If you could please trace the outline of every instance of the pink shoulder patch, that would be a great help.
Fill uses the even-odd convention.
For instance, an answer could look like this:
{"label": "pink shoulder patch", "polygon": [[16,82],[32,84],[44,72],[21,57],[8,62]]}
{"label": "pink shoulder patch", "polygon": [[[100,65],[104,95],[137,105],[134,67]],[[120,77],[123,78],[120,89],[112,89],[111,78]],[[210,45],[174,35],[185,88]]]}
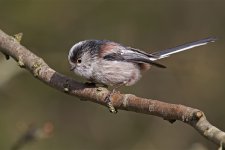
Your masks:
{"label": "pink shoulder patch", "polygon": [[100,47],[100,49],[99,53],[100,57],[103,57],[108,54],[113,52],[117,52],[118,51],[118,47],[122,47],[118,44],[113,42],[108,42],[104,44]]}

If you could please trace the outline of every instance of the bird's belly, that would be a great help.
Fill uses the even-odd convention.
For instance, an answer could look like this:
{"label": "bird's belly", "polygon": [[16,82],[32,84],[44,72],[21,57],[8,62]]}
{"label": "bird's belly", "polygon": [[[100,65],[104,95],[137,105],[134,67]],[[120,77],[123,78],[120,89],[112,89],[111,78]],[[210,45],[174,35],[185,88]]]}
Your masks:
{"label": "bird's belly", "polygon": [[136,64],[127,62],[111,61],[102,61],[97,65],[98,67],[93,69],[93,75],[95,82],[103,84],[112,86],[116,86],[122,84],[126,85],[127,86],[133,85],[135,83],[139,80],[141,76],[139,67]]}

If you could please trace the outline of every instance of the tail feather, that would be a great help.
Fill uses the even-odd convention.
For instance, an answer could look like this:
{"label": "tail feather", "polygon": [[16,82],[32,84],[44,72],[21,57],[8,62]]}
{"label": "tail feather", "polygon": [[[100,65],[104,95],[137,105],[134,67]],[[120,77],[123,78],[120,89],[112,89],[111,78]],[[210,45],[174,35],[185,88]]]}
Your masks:
{"label": "tail feather", "polygon": [[160,51],[152,53],[150,54],[155,56],[157,56],[150,59],[153,61],[158,60],[163,58],[168,57],[172,54],[187,50],[192,48],[204,45],[211,42],[215,42],[216,40],[217,39],[213,37],[209,37],[209,38],[202,39],[200,40],[185,44],[177,46],[176,47],[167,49]]}

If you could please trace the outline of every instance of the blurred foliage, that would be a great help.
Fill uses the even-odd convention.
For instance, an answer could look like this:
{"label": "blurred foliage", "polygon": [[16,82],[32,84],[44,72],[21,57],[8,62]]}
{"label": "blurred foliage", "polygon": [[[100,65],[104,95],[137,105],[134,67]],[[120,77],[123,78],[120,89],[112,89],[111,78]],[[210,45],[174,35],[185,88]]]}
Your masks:
{"label": "blurred foliage", "polygon": [[[108,39],[148,51],[155,51],[175,46],[184,43],[211,36],[215,36],[220,39],[216,42],[208,45],[175,55],[160,62],[169,67],[163,70],[155,68],[144,74],[142,80],[132,87],[121,88],[122,92],[131,93],[143,97],[163,100],[173,103],[178,103],[198,108],[204,111],[212,123],[225,131],[225,95],[224,91],[225,73],[224,67],[225,63],[224,55],[225,31],[225,1],[219,0],[170,0],[166,1],[160,0],[95,0],[85,0],[81,1],[63,0],[0,0],[0,28],[7,33],[13,35],[20,32],[24,35],[21,43],[45,60],[54,69],[75,79],[85,81],[70,72],[67,57],[68,51],[73,44],[83,39]],[[72,97],[59,92],[47,86],[35,79],[26,71],[20,71],[12,60],[6,62],[2,54],[0,54],[0,101],[0,149],[9,149],[23,132],[19,125],[33,123],[39,125],[50,120],[54,125],[54,132],[52,138],[26,145],[23,149],[43,150],[51,149],[58,150],[65,149],[70,150],[74,149],[89,150],[122,150],[127,149],[131,150],[148,149],[155,150],[194,149],[198,147],[212,149],[216,148],[213,144],[202,137],[193,129],[183,123],[176,122],[172,125],[163,119],[151,116],[123,111],[119,111],[117,115],[110,114],[106,108],[89,102],[79,101],[76,97]]]}

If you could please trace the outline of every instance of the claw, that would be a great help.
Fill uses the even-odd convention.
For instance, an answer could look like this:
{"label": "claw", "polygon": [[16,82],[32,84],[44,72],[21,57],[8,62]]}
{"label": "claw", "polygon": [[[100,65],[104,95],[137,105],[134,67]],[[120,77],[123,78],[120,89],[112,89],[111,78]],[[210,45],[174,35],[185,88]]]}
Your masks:
{"label": "claw", "polygon": [[112,96],[114,92],[115,94],[115,89],[112,90],[114,91],[112,91],[106,96],[105,100],[107,104],[107,106],[110,112],[114,114],[116,114],[118,111],[117,110],[113,105],[111,100],[111,96]]}

